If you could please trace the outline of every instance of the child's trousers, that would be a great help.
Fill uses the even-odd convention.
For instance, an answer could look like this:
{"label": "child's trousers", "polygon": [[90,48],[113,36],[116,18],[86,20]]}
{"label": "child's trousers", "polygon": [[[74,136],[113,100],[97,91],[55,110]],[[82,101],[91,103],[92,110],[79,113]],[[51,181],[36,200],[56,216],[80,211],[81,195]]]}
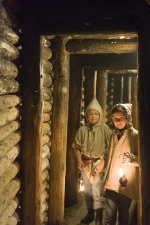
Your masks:
{"label": "child's trousers", "polygon": [[102,191],[103,183],[104,173],[101,173],[100,180],[94,183],[90,183],[84,171],[82,173],[83,177],[83,181],[84,189],[85,200],[87,208],[100,209],[104,209],[106,205],[106,201],[105,197],[102,196]]}
{"label": "child's trousers", "polygon": [[105,225],[116,225],[117,217],[117,210],[118,212],[118,219],[119,225],[128,225],[129,223],[129,211],[130,205],[132,200],[124,195],[123,195],[111,190],[106,190],[106,212]]}

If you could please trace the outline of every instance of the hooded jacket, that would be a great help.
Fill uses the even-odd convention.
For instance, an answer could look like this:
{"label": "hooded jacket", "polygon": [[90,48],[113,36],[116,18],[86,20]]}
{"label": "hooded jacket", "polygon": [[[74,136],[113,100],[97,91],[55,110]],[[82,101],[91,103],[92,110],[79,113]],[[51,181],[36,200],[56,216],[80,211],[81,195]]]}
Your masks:
{"label": "hooded jacket", "polygon": [[[89,157],[96,158],[100,158],[101,156],[106,150],[108,146],[111,131],[108,126],[102,123],[101,123],[103,115],[102,112],[102,110],[97,100],[94,98],[91,102],[87,107],[85,114],[85,115],[87,119],[87,112],[91,109],[97,110],[99,112],[100,116],[100,120],[95,125],[91,126],[87,120],[87,123],[79,128],[77,132],[74,140],[72,144],[72,147],[76,150],[78,150],[82,153]],[[88,165],[88,166],[84,168],[84,170],[86,173],[88,177],[91,182],[95,182],[99,179],[97,178],[92,176],[92,169],[93,165],[91,164]]]}
{"label": "hooded jacket", "polygon": [[[132,123],[130,123],[131,121],[131,112],[129,108],[127,108],[125,104],[119,104],[124,107],[126,108],[128,124],[127,127],[119,141],[117,138],[117,128],[113,131],[110,139],[110,143],[107,152],[107,162],[104,180],[104,192],[108,189],[124,195],[132,199],[137,200],[139,199],[139,173],[138,152],[138,132],[135,128],[134,130]],[[120,183],[119,182],[120,177],[119,172],[121,167],[122,168],[127,179],[127,183],[126,187],[121,187]],[[130,159],[131,157],[130,163],[123,163],[123,156],[124,152],[126,152],[130,153]],[[119,105],[115,107],[120,107]]]}

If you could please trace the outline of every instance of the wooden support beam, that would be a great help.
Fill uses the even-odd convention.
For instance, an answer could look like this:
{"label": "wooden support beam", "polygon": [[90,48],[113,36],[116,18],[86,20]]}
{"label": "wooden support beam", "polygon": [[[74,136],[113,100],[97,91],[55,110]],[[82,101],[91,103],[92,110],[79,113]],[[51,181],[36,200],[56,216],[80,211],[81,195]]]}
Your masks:
{"label": "wooden support beam", "polygon": [[150,115],[150,75],[149,77],[150,71],[150,61],[149,63],[150,55],[150,31],[147,27],[147,24],[150,24],[150,18],[149,13],[143,15],[142,17],[141,15],[140,21],[140,25],[138,37],[139,42],[138,59],[139,70],[138,81],[138,98],[139,132],[139,141],[140,163],[140,200],[139,225],[143,225],[150,224],[150,181],[149,177],[150,171],[150,155],[149,151],[150,147],[150,138],[149,134],[150,126],[150,119],[149,121]]}
{"label": "wooden support beam", "polygon": [[125,76],[124,75],[123,88],[123,103],[131,103],[131,77]]}
{"label": "wooden support beam", "polygon": [[107,99],[107,81],[108,77],[107,72],[102,70],[103,71],[98,70],[100,71],[97,71],[97,93],[96,97],[97,95],[97,100],[98,100],[102,108],[103,113],[103,117],[102,122],[105,123],[106,123],[106,115]]}
{"label": "wooden support beam", "polygon": [[138,86],[138,78],[136,77],[132,77],[131,84],[131,102],[133,107],[132,108],[132,122],[136,130],[137,129],[138,131],[138,100],[137,96],[138,92],[137,94]]}
{"label": "wooden support beam", "polygon": [[42,157],[42,104],[41,81],[42,78],[40,68],[40,50],[41,40],[40,36],[36,33],[35,26],[34,15],[30,14],[23,24],[22,33],[22,44],[23,48],[22,55],[22,87],[23,97],[24,101],[22,114],[23,120],[22,128],[23,132],[22,152],[21,157],[22,172],[21,174],[22,178],[21,203],[22,201],[21,210],[21,220],[22,225],[32,224],[37,225],[41,225],[41,195]]}
{"label": "wooden support beam", "polygon": [[137,39],[128,39],[130,40],[118,39],[111,40],[107,39],[105,40],[91,39],[87,39],[85,40],[69,40],[66,46],[67,51],[72,54],[89,54],[114,53],[120,54],[123,53],[132,53],[137,52]]}
{"label": "wooden support beam", "polygon": [[77,56],[75,55],[71,55],[70,58],[70,89],[69,102],[68,129],[67,147],[66,164],[66,174],[65,195],[65,206],[68,207],[72,205],[77,204],[78,196],[78,189],[77,191],[78,185],[78,170],[75,157],[74,152],[71,146],[75,136],[75,134],[80,125],[80,117],[81,101],[81,97],[82,77],[82,67],[80,66],[80,62]]}
{"label": "wooden support beam", "polygon": [[69,53],[66,52],[65,45],[68,39],[58,36],[56,39],[56,45],[54,59],[55,63],[54,70],[54,94],[53,115],[57,118],[52,120],[52,138],[51,159],[50,180],[49,199],[48,225],[55,224],[59,225],[63,224],[64,212],[64,200],[65,184],[66,162],[67,135],[68,111],[69,87]]}

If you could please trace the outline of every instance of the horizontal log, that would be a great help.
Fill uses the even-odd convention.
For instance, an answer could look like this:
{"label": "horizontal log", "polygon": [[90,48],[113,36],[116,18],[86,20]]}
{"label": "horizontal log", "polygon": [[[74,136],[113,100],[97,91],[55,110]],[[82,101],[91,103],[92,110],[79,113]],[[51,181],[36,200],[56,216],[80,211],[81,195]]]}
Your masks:
{"label": "horizontal log", "polygon": [[124,40],[123,39],[109,40],[110,39],[104,40],[91,39],[89,40],[69,40],[66,45],[66,49],[69,53],[74,54],[90,54],[115,53],[119,54],[124,53],[132,53],[137,52],[138,47],[137,42],[137,38],[135,41],[134,39]]}
{"label": "horizontal log", "polygon": [[44,146],[46,144],[50,141],[50,137],[48,135],[44,135],[42,138],[42,145]]}
{"label": "horizontal log", "polygon": [[106,71],[109,75],[112,74],[120,74],[118,75],[123,74],[123,75],[126,74],[134,74],[132,75],[136,74],[135,75],[139,72],[136,70],[106,70]]}
{"label": "horizontal log", "polygon": [[86,39],[102,39],[100,40],[105,39],[105,40],[107,39],[111,40],[111,39],[115,40],[113,39],[125,39],[123,40],[130,39],[136,39],[137,37],[137,33],[131,32],[133,33],[117,32],[113,33],[103,32],[105,33],[97,34],[85,34],[79,35],[81,34],[70,35],[70,38],[73,39],[83,40]]}
{"label": "horizontal log", "polygon": [[44,182],[44,181],[49,179],[49,171],[46,169],[42,171],[41,181]]}
{"label": "horizontal log", "polygon": [[11,27],[15,28],[18,24],[18,22],[15,17],[14,14],[13,15],[10,11],[6,10],[6,9],[3,5],[1,0],[0,3],[0,20],[4,22],[8,27],[13,28]]}
{"label": "horizontal log", "polygon": [[17,225],[18,223],[19,217],[17,213],[15,212],[12,217],[9,218],[7,224],[8,225]]}
{"label": "horizontal log", "polygon": [[20,114],[20,111],[18,107],[14,107],[16,108],[5,109],[7,110],[1,110],[0,113],[0,119],[1,117],[0,122],[0,127],[3,126],[9,122],[14,120],[18,118]]}
{"label": "horizontal log", "polygon": [[43,119],[42,117],[44,123],[45,122],[46,122],[50,120],[50,114],[48,113],[43,113]]}
{"label": "horizontal log", "polygon": [[47,201],[46,201],[42,203],[41,206],[41,213],[43,213],[43,212],[48,210],[48,206]]}
{"label": "horizontal log", "polygon": [[47,191],[44,190],[41,194],[41,203],[42,203],[48,198],[48,194]]}
{"label": "horizontal log", "polygon": [[9,150],[13,148],[17,143],[18,145],[18,143],[21,139],[21,132],[19,131],[17,132],[11,133],[11,134],[7,136],[4,140],[0,142],[0,159],[1,159],[6,155]]}
{"label": "horizontal log", "polygon": [[0,81],[0,95],[8,94],[18,92],[20,89],[19,83],[18,82],[14,80],[10,80],[1,78]]}
{"label": "horizontal log", "polygon": [[42,45],[42,50],[41,55],[43,59],[47,60],[51,59],[52,55],[52,52],[50,48],[43,46]]}
{"label": "horizontal log", "polygon": [[42,183],[41,190],[41,191],[48,190],[49,189],[49,185],[47,181],[45,181]]}
{"label": "horizontal log", "polygon": [[20,121],[18,120],[14,121],[12,121],[8,123],[4,126],[0,128],[0,141],[1,141],[5,138],[10,134],[14,132],[20,128]]}
{"label": "horizontal log", "polygon": [[9,183],[7,187],[3,193],[0,197],[0,216],[1,216],[9,205],[12,200],[16,195],[20,188],[20,181],[17,179],[12,180],[10,183]]}
{"label": "horizontal log", "polygon": [[42,60],[43,64],[43,73],[50,73],[52,71],[53,67],[52,63],[44,59]]}
{"label": "horizontal log", "polygon": [[2,194],[11,180],[15,178],[16,175],[19,171],[20,167],[18,163],[19,162],[14,161],[16,162],[14,162],[11,164],[10,165],[0,177],[0,185],[1,183],[0,188],[0,195]]}
{"label": "horizontal log", "polygon": [[42,129],[43,137],[46,133],[47,135],[51,129],[50,125],[47,123],[43,123],[42,125]]}
{"label": "horizontal log", "polygon": [[7,153],[1,160],[0,158],[0,175],[2,175],[13,161],[14,161],[19,154],[20,150],[19,146],[17,146],[19,145],[15,146],[8,152]]}
{"label": "horizontal log", "polygon": [[46,38],[48,37],[42,36],[42,45],[46,47],[50,47],[51,46],[51,42]]}
{"label": "horizontal log", "polygon": [[42,89],[43,97],[43,101],[48,100],[51,98],[52,94],[52,92],[50,88],[44,87]]}
{"label": "horizontal log", "polygon": [[18,74],[18,69],[14,63],[10,61],[3,59],[1,59],[0,62],[0,76],[1,78],[12,79],[16,78]]}
{"label": "horizontal log", "polygon": [[47,168],[48,170],[50,167],[50,163],[48,159],[47,158],[43,158],[45,159],[42,159],[42,171]]}
{"label": "horizontal log", "polygon": [[42,148],[42,158],[44,158],[49,154],[50,150],[48,146],[46,145],[45,144]]}
{"label": "horizontal log", "polygon": [[0,96],[0,110],[3,109],[11,108],[16,106],[20,103],[21,103],[22,100],[20,96],[14,95],[2,95],[4,96]]}
{"label": "horizontal log", "polygon": [[52,107],[51,103],[47,101],[43,101],[43,111],[44,113],[49,112],[51,111]]}
{"label": "horizontal log", "polygon": [[19,54],[19,53],[18,49],[9,42],[3,38],[0,38],[0,48],[1,56],[3,59],[7,59],[11,61],[13,61],[18,58]]}
{"label": "horizontal log", "polygon": [[19,36],[11,29],[6,25],[1,22],[3,21],[0,21],[0,37],[3,37],[4,38],[12,44],[16,44],[18,42],[19,38]]}
{"label": "horizontal log", "polygon": [[[41,225],[49,223],[48,222],[48,216],[47,212],[43,212],[41,216],[41,220],[42,224]],[[46,211],[47,211],[47,210],[46,209]]]}
{"label": "horizontal log", "polygon": [[51,74],[48,74],[44,73],[43,76],[43,86],[48,87],[50,87],[52,84],[52,79],[50,75]]}
{"label": "horizontal log", "polygon": [[17,197],[16,197],[12,200],[11,201],[9,205],[1,216],[0,219],[0,225],[8,225],[8,219],[13,216],[14,213],[17,207],[18,207],[19,201]]}

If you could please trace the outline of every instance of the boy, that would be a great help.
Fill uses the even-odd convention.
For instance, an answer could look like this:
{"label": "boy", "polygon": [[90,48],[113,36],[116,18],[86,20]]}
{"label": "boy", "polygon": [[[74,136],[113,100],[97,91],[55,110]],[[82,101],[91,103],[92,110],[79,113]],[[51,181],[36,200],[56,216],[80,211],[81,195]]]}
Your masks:
{"label": "boy", "polygon": [[[102,118],[102,111],[101,107],[95,97],[87,107],[85,114],[87,120],[87,124],[84,125],[79,128],[76,134],[76,136],[72,146],[74,148],[77,161],[78,168],[82,170],[84,188],[85,200],[88,212],[86,216],[81,220],[81,223],[91,223],[94,219],[94,209],[96,212],[95,224],[99,225],[102,224],[102,213],[105,206],[105,199],[102,195],[101,189],[102,189],[104,173],[102,172],[104,164],[102,159],[101,173],[96,175],[92,173],[92,169],[96,160],[100,158],[107,149],[111,132],[108,126],[102,123],[101,124]],[[87,165],[83,164],[86,160],[89,164]]]}
{"label": "boy", "polygon": [[[138,151],[138,131],[133,128],[131,114],[131,110],[132,104],[123,104],[119,103],[114,106],[111,111],[112,116],[112,120],[114,124],[115,128],[111,136],[110,141],[109,147],[107,153],[107,162],[104,180],[104,188],[106,200],[106,218],[105,225],[116,225],[117,212],[118,210],[118,220],[120,225],[129,225],[129,210],[132,199],[137,201],[139,197],[139,174]],[[121,170],[122,174],[118,175]]]}

